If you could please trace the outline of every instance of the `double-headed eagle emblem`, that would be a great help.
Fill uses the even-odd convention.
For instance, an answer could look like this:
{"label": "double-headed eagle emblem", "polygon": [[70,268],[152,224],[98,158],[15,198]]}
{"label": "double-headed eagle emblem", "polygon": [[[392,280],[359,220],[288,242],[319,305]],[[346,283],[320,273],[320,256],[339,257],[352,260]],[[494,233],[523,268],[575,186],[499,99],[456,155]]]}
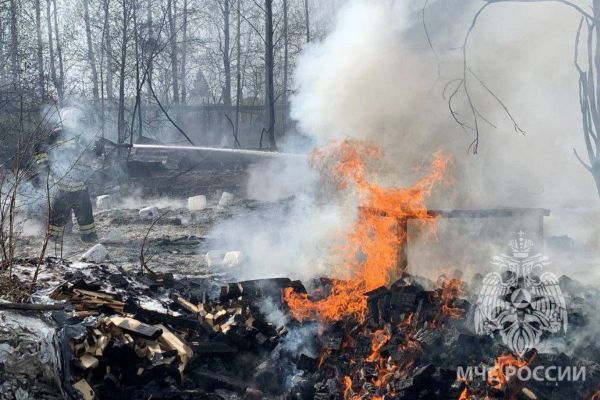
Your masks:
{"label": "double-headed eagle emblem", "polygon": [[477,301],[474,319],[476,333],[494,335],[499,333],[503,342],[516,354],[521,355],[538,344],[545,332],[552,333],[567,332],[567,312],[563,295],[555,275],[549,272],[543,272],[544,266],[550,263],[548,257],[538,253],[530,255],[533,249],[533,241],[525,238],[524,232],[519,231],[516,239],[510,240],[509,245],[512,255],[502,254],[493,257],[491,263],[500,269],[486,275]]}

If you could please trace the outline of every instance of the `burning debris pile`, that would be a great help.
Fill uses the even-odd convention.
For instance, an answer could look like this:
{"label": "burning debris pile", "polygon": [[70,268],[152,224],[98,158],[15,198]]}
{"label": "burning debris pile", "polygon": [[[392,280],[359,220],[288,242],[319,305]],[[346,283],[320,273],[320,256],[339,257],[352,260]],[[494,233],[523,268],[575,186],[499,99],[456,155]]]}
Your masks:
{"label": "burning debris pile", "polygon": [[[311,378],[315,383],[315,399],[342,399],[515,399],[590,398],[600,374],[599,366],[590,352],[590,344],[576,345],[574,341],[569,342],[581,357],[569,356],[553,348],[549,353],[539,353],[534,349],[519,356],[512,355],[510,348],[489,336],[476,335],[473,329],[474,300],[478,297],[467,294],[477,291],[477,281],[470,287],[460,279],[442,275],[437,282],[406,275],[388,288],[382,287],[365,294],[367,309],[360,321],[350,316],[323,326],[319,339],[321,354],[307,370],[312,372]],[[557,368],[573,379],[584,370],[587,376],[577,382],[555,382]],[[541,381],[530,378],[531,371],[541,375],[554,367],[553,379]],[[566,289],[570,280],[564,276],[560,281]]]}
{"label": "burning debris pile", "polygon": [[[64,272],[64,281],[48,294],[64,309],[51,314],[57,326],[51,359],[56,358],[59,381],[64,397],[74,399],[240,399],[282,398],[297,399],[504,399],[590,398],[600,374],[598,365],[581,357],[599,352],[594,343],[579,344],[579,357],[558,352],[542,353],[532,350],[520,357],[512,356],[508,347],[488,336],[476,335],[473,331],[474,293],[480,280],[467,285],[457,274],[441,276],[436,282],[406,274],[388,287],[383,286],[363,294],[366,306],[362,314],[348,314],[335,321],[297,319],[285,299],[293,294],[314,302],[328,297],[341,281],[328,278],[317,279],[310,283],[311,293],[307,293],[302,283],[285,278],[262,279],[225,284],[217,291],[207,279],[130,274],[107,265],[93,265],[88,274]],[[586,366],[587,381],[553,383],[520,380],[515,372],[519,367],[556,366]],[[582,310],[599,298],[598,293],[588,292],[589,300],[569,301],[569,312],[580,313],[582,327],[592,310]],[[580,292],[581,286],[563,276],[560,284],[568,295]],[[470,366],[485,370],[485,375],[460,373]]]}

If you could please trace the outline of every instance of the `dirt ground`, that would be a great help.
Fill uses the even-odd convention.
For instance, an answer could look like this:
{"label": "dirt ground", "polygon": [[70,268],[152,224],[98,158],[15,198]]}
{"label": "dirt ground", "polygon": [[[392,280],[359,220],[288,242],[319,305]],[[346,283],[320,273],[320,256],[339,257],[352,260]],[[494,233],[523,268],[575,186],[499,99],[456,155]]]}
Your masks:
{"label": "dirt ground", "polygon": [[[109,210],[94,210],[99,240],[106,248],[110,255],[109,262],[129,270],[140,268],[140,254],[143,245],[145,260],[154,271],[190,275],[204,275],[211,274],[205,259],[206,252],[212,249],[221,249],[218,241],[207,236],[211,228],[220,221],[260,207],[269,207],[271,204],[263,204],[245,198],[246,171],[240,168],[204,170],[188,173],[173,179],[177,172],[155,177],[130,179],[122,188],[107,193],[114,197],[114,206]],[[80,241],[75,222],[71,233],[66,233],[62,243],[49,242],[46,255],[76,262],[92,245]],[[25,229],[29,232],[20,236],[17,248],[20,257],[36,257],[41,249],[44,224],[43,219],[33,216],[29,224],[36,225],[38,229]],[[191,213],[187,206],[187,197],[202,194],[208,198],[208,208]],[[152,227],[154,220],[143,220],[138,213],[140,209],[149,206],[158,206],[160,217]],[[235,195],[233,204],[223,209],[218,209],[217,204],[224,190]],[[95,195],[91,197],[95,208]]]}

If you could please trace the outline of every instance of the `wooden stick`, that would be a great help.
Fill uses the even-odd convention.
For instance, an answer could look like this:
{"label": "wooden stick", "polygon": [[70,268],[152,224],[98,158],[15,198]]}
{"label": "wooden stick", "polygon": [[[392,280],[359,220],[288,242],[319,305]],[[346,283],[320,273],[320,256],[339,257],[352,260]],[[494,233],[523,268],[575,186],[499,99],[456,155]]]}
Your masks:
{"label": "wooden stick", "polygon": [[32,311],[48,311],[63,310],[65,306],[62,304],[41,304],[19,303],[0,303],[0,310],[9,310]]}

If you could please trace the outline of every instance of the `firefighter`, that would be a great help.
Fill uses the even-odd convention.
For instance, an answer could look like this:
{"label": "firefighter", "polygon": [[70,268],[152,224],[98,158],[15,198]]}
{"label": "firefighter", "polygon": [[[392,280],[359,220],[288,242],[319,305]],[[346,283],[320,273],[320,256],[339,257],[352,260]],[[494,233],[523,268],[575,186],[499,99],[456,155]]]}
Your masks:
{"label": "firefighter", "polygon": [[51,131],[47,139],[36,147],[35,161],[38,167],[38,174],[50,179],[52,189],[51,198],[50,213],[48,223],[49,236],[55,240],[61,240],[65,232],[65,227],[71,218],[71,212],[75,213],[82,241],[87,243],[97,241],[96,225],[94,219],[90,197],[85,181],[90,177],[93,171],[91,167],[92,160],[91,153],[78,137],[60,127]]}

